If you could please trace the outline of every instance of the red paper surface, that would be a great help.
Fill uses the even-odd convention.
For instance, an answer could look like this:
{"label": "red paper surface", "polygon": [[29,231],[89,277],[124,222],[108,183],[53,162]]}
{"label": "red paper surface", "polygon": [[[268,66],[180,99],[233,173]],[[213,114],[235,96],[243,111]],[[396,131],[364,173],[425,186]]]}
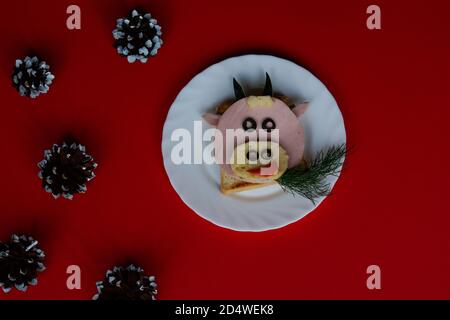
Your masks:
{"label": "red paper surface", "polygon": [[[2,179],[0,186],[0,238],[6,241],[12,232],[34,234],[47,254],[47,270],[39,275],[39,284],[25,293],[0,294],[0,299],[90,299],[96,290],[95,281],[102,279],[107,268],[129,262],[138,263],[157,278],[161,299],[450,299],[450,213],[447,206],[450,156],[448,141],[450,48],[448,39],[450,3],[446,1],[375,1],[382,9],[382,30],[370,31],[366,27],[368,1],[178,1],[47,1],[22,0],[2,3],[0,25],[0,152]],[[354,146],[346,167],[331,196],[315,211],[300,221],[282,229],[261,233],[241,233],[219,228],[199,217],[184,204],[170,185],[163,167],[160,144],[163,124],[168,110],[176,95],[191,78],[208,66],[225,58],[246,53],[266,53],[288,58],[312,71],[332,92],[344,115],[349,145]],[[88,186],[88,194],[76,196],[74,201],[55,200],[41,188],[36,163],[42,159],[44,150],[69,134],[78,138],[98,162],[97,177]],[[136,5],[141,5],[156,17],[163,29],[164,44],[157,57],[146,64],[130,64],[115,52],[111,32],[117,19]],[[49,63],[56,79],[49,93],[34,100],[20,97],[10,84],[14,60],[31,52],[37,53]],[[66,267],[73,263],[82,268],[82,290],[67,290],[66,285]],[[66,27],[66,9],[71,3],[81,6],[82,30],[69,31]],[[366,286],[366,267],[372,264],[380,265],[382,272],[382,290],[368,290]]]}

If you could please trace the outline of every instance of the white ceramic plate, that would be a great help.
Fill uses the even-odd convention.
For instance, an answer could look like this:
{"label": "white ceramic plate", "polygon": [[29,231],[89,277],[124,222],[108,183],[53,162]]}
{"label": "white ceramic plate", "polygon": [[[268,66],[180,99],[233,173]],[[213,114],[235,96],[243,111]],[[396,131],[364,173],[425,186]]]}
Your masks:
{"label": "white ceramic plate", "polygon": [[[313,210],[322,202],[323,198],[317,200],[315,205],[305,198],[283,192],[278,185],[252,190],[225,196],[220,191],[220,165],[194,164],[175,165],[171,159],[172,147],[178,143],[171,141],[172,131],[183,127],[193,134],[194,120],[200,120],[205,112],[214,110],[217,105],[226,100],[234,97],[232,82],[234,76],[245,89],[263,88],[265,79],[265,71],[270,74],[275,92],[280,92],[297,102],[310,101],[307,112],[300,118],[305,128],[305,154],[307,158],[323,149],[347,142],[343,118],[336,101],[321,81],[307,70],[288,60],[266,55],[246,55],[228,59],[211,66],[193,78],[179,94],[169,110],[163,131],[162,142],[162,150],[165,169],[172,185],[183,201],[200,216],[219,226],[239,231],[263,231],[283,227],[300,219]],[[328,181],[333,186],[339,177],[329,177]],[[208,124],[203,124],[203,129],[209,128]],[[210,144],[203,141],[204,145]]]}

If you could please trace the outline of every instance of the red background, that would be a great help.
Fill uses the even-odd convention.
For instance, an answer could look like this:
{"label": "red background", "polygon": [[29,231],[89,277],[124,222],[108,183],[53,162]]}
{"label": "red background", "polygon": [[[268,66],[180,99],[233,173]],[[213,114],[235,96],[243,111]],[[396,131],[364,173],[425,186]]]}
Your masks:
{"label": "red background", "polygon": [[[47,270],[39,276],[39,285],[24,293],[0,294],[0,299],[90,299],[95,292],[95,281],[102,279],[107,267],[134,261],[158,278],[161,299],[348,299],[450,298],[450,217],[446,199],[449,179],[448,119],[450,112],[448,96],[450,5],[449,1],[375,1],[382,8],[382,31],[369,31],[365,25],[368,1],[210,1],[112,1],[108,0],[46,1],[21,0],[2,3],[0,25],[0,151],[2,178],[0,185],[0,238],[5,241],[13,232],[33,234],[47,254]],[[300,221],[282,229],[261,233],[240,233],[219,228],[200,218],[183,203],[170,185],[163,166],[160,147],[162,129],[166,114],[176,95],[193,76],[211,64],[231,56],[254,52],[273,54],[290,59],[306,67],[325,83],[337,100],[345,119],[349,144],[355,147],[347,162],[347,168],[335,187],[334,192],[316,211]],[[76,197],[74,201],[55,200],[41,189],[37,165],[44,150],[69,134],[78,138],[99,163],[96,178],[89,185],[87,194]],[[150,11],[162,24],[164,44],[157,57],[146,64],[129,64],[113,50],[111,33],[117,18],[124,15],[137,4]],[[11,86],[11,73],[15,59],[33,51],[47,60],[57,78],[49,93],[34,100],[20,97]],[[65,26],[67,5],[76,3],[82,9],[82,30],[69,31]],[[380,265],[382,272],[382,291],[371,291],[366,288],[366,267],[372,264]],[[67,265],[78,264],[82,270],[82,290],[69,291],[65,285]]]}

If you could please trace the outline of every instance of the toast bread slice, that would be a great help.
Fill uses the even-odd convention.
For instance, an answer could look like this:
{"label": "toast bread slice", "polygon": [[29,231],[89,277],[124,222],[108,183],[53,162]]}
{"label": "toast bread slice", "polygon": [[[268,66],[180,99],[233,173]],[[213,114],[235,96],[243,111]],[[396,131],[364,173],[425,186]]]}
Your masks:
{"label": "toast bread slice", "polygon": [[243,181],[227,173],[221,168],[221,184],[220,188],[222,193],[226,194],[231,194],[243,191],[255,189],[268,186],[276,183],[275,181],[266,183],[252,183]]}

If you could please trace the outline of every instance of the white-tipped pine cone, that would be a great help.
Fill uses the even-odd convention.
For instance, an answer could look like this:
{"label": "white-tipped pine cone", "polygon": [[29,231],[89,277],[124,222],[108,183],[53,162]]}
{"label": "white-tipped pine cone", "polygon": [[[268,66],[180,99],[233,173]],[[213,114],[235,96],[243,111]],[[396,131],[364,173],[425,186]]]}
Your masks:
{"label": "white-tipped pine cone", "polygon": [[107,271],[104,280],[97,282],[97,287],[98,293],[93,298],[93,300],[143,300],[147,301],[152,300],[156,300],[157,290],[157,285],[153,276],[146,276],[143,269],[130,264],[126,269],[120,266]]}
{"label": "white-tipped pine cone", "polygon": [[29,285],[36,285],[38,273],[45,270],[44,261],[45,257],[44,252],[38,247],[38,242],[31,237],[22,235],[20,236],[12,235],[10,241],[6,242],[0,242],[0,286],[6,294],[14,288],[14,287],[21,291],[26,291]]}
{"label": "white-tipped pine cone", "polygon": [[85,193],[87,189],[86,183],[95,177],[94,171],[97,166],[93,159],[93,157],[86,153],[86,149],[83,145],[75,143],[70,144],[64,143],[61,145],[54,144],[50,150],[45,150],[44,155],[44,159],[37,165],[41,170],[38,175],[42,180],[43,189],[52,194],[55,199],[61,196],[67,199],[73,199],[74,194],[79,193]]}
{"label": "white-tipped pine cone", "polygon": [[125,17],[117,19],[116,27],[113,31],[113,36],[116,41],[114,45],[118,52],[122,56],[127,57],[129,63],[134,63],[135,61],[139,61],[143,63],[147,62],[148,58],[157,54],[163,43],[161,38],[162,34],[161,27],[157,24],[157,20],[153,18],[149,12],[144,14],[135,9],[134,9]]}
{"label": "white-tipped pine cone", "polygon": [[35,98],[42,94],[47,93],[55,77],[50,71],[49,65],[44,61],[35,56],[31,57],[28,56],[23,59],[16,59],[14,71],[12,77],[13,85],[20,94],[21,96],[25,96]]}

